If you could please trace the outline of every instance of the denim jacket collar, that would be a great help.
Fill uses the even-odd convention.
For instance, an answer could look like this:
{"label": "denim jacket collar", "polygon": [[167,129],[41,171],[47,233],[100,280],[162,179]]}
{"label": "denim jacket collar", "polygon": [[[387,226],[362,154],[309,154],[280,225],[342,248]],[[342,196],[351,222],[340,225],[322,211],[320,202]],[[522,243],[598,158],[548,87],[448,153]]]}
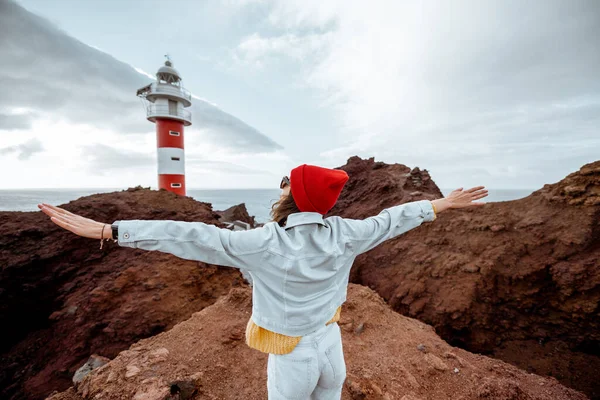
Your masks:
{"label": "denim jacket collar", "polygon": [[287,216],[287,221],[285,227],[286,230],[293,227],[300,225],[316,223],[320,224],[324,226],[327,226],[323,220],[323,216],[317,212],[299,212],[297,213],[293,213]]}

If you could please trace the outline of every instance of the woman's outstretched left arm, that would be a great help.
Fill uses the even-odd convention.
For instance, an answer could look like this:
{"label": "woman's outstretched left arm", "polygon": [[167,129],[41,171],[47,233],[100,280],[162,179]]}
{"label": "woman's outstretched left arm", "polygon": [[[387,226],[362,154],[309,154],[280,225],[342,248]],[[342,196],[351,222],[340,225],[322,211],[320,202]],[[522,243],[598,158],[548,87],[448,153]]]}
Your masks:
{"label": "woman's outstretched left arm", "polygon": [[377,215],[362,219],[338,218],[343,236],[351,245],[355,254],[357,255],[368,251],[385,241],[395,237],[419,226],[423,221],[433,221],[439,213],[451,208],[460,208],[485,205],[485,202],[473,202],[487,196],[487,192],[482,185],[465,191],[461,188],[454,190],[445,198],[433,200],[422,200],[401,204],[384,209]]}
{"label": "woman's outstretched left arm", "polygon": [[[267,247],[273,233],[271,229],[267,226],[247,231],[233,231],[200,222],[189,222],[169,220],[123,220],[118,222],[118,242],[119,246],[169,253],[184,259],[200,261],[212,264],[254,270],[260,266],[260,256]],[[112,237],[110,225],[79,216],[61,208],[43,203],[37,207],[51,217],[52,222],[80,236],[97,239],[102,239]]]}

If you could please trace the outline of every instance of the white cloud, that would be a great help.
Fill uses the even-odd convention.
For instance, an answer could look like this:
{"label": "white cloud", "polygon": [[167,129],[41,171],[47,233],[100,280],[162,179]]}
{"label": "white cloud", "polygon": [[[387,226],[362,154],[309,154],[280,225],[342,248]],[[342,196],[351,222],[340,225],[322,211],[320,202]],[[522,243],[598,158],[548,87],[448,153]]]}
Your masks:
{"label": "white cloud", "polygon": [[199,100],[200,100],[209,104],[213,106],[218,107],[218,105],[217,104],[206,99],[198,96],[194,94],[192,94],[192,98]]}
{"label": "white cloud", "polygon": [[156,78],[155,76],[147,72],[140,68],[136,67],[134,67],[134,70],[139,73],[146,76],[147,77],[153,80],[157,79]]}
{"label": "white cloud", "polygon": [[32,138],[23,143],[2,148],[0,148],[0,156],[7,155],[13,153],[17,153],[17,160],[28,160],[33,154],[41,152],[44,150],[41,142],[36,138]]}
{"label": "white cloud", "polygon": [[[0,109],[11,108],[25,108],[33,112],[19,118],[0,116],[0,130],[23,128],[37,118],[51,117],[57,120],[63,119],[74,124],[92,124],[100,128],[119,132],[123,135],[145,133],[154,130],[144,118],[139,102],[135,95],[137,89],[149,83],[148,78],[155,79],[155,77],[139,68],[135,68],[71,37],[46,20],[31,13],[12,1],[0,2],[0,60],[0,93],[11,93],[11,96],[0,96]],[[246,150],[263,151],[281,149],[280,145],[253,127],[198,97],[191,107],[193,121],[208,129],[211,140],[225,147],[235,148],[235,143],[242,142]]]}
{"label": "white cloud", "polygon": [[[600,26],[597,21],[600,10],[597,3],[587,2],[576,8],[563,1],[531,2],[525,3],[513,1],[491,2],[470,1],[432,2],[383,1],[379,2],[344,1],[290,0],[283,2],[269,1],[271,30],[279,33],[265,37],[259,34],[250,35],[241,41],[236,49],[238,58],[261,66],[265,71],[281,57],[309,61],[300,72],[304,83],[319,94],[322,105],[333,110],[339,125],[338,146],[320,153],[324,160],[338,164],[355,154],[429,169],[440,186],[451,186],[477,178],[482,170],[487,185],[535,187],[561,178],[584,163],[598,159],[600,141],[595,139],[600,121],[600,74],[595,66],[600,64]],[[312,49],[319,49],[319,57],[308,57]]]}
{"label": "white cloud", "polygon": [[300,36],[293,34],[285,34],[281,36],[269,37],[264,37],[257,33],[255,33],[242,39],[233,54],[234,60],[244,65],[249,65],[257,68],[261,68],[274,62],[281,57],[287,58],[300,62],[310,60],[327,50],[329,33],[319,34],[311,34]]}
{"label": "white cloud", "polygon": [[[3,176],[0,185],[5,188],[48,187],[126,187],[139,185],[156,187],[156,143],[155,126],[146,120],[134,90],[156,79],[153,75],[139,68],[135,68],[71,37],[46,20],[29,12],[13,1],[0,1],[0,137],[0,170],[8,171],[18,169],[20,173]],[[212,157],[218,155],[244,154],[259,161],[271,152],[280,152],[282,147],[253,127],[198,96],[194,96],[192,110],[194,125],[186,129],[186,146],[197,144],[196,135],[202,139],[197,148],[212,149],[211,158],[202,160],[205,175],[211,167],[213,172],[220,166],[223,170],[217,181],[211,177],[205,180],[214,187],[221,182],[235,182],[229,174],[245,175],[245,182],[255,186],[272,180],[262,169]],[[193,175],[196,165],[192,162],[188,167]]]}

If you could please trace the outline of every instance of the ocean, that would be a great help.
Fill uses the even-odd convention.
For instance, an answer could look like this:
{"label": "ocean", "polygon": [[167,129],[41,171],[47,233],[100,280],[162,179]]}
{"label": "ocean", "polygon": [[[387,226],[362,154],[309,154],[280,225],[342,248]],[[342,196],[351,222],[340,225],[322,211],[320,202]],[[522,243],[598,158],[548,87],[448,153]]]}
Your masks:
{"label": "ocean", "polygon": [[[268,222],[271,205],[279,198],[280,189],[188,189],[187,195],[199,201],[212,203],[214,210],[224,210],[234,205],[245,203],[250,215],[255,216],[256,221],[262,223]],[[0,211],[39,211],[37,204],[42,202],[58,206],[81,197],[99,193],[119,191],[123,189],[111,189],[104,188],[100,189],[20,189],[6,190],[0,189]],[[513,200],[525,197],[532,193],[535,189],[489,189],[489,194],[485,201],[492,202]],[[444,195],[448,195],[453,189],[441,189]]]}

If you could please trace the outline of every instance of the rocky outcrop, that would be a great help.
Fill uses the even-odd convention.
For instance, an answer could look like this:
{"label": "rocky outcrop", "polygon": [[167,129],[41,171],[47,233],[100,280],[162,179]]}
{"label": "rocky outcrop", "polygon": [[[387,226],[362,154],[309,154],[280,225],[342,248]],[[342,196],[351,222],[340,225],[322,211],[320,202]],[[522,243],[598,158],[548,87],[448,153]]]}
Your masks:
{"label": "rocky outcrop", "polygon": [[[398,312],[433,325],[443,338],[470,351],[495,354],[531,371],[557,376],[566,384],[585,390],[590,396],[600,398],[600,381],[596,378],[600,365],[600,220],[600,161],[584,166],[558,183],[550,184],[520,200],[489,203],[482,207],[446,211],[434,221],[387,242],[358,258],[353,268],[352,281],[375,289]],[[384,207],[412,200],[413,181],[402,166],[379,166],[375,161],[352,158],[342,168],[350,174],[349,184],[334,212],[344,217],[363,218],[377,214]],[[420,180],[430,185],[417,198],[439,198],[439,191],[428,178]]]}
{"label": "rocky outcrop", "polygon": [[[374,291],[358,285],[350,285],[347,301],[342,308],[340,324],[342,331],[347,373],[342,399],[414,400],[437,399],[468,400],[472,399],[583,400],[587,396],[563,386],[554,378],[545,378],[525,372],[509,364],[452,347],[436,335],[432,327],[392,311]],[[234,288],[229,294],[168,331],[140,341],[121,353],[109,363],[93,371],[78,385],[63,393],[54,395],[50,400],[115,399],[122,398],[152,400],[181,399],[267,399],[266,378],[267,355],[247,347],[244,342],[244,329],[251,311],[251,290],[247,288]]]}
{"label": "rocky outcrop", "polygon": [[[168,398],[265,398],[266,356],[244,346],[243,329],[249,317],[249,290],[238,270],[184,260],[162,253],[123,248],[107,241],[101,251],[98,242],[79,237],[51,223],[42,212],[1,212],[0,217],[0,323],[6,327],[0,350],[0,398],[41,399],[53,390],[65,390],[79,369],[77,386],[56,395],[55,399],[87,398],[106,392],[106,398],[150,398],[169,386]],[[431,324],[450,345],[498,357],[531,372],[554,376],[561,382],[599,399],[599,279],[600,162],[595,162],[522,200],[487,204],[476,209],[447,210],[438,219],[383,244],[358,258],[352,272],[352,280],[375,289],[396,311]],[[586,398],[561,386],[553,379],[531,375],[504,363],[452,347],[440,340],[429,326],[393,313],[370,290],[351,285],[349,300],[343,307],[342,322],[349,374],[343,398],[412,399],[538,399]],[[351,177],[331,215],[359,218],[375,215],[383,208],[409,201],[443,197],[427,171],[352,157],[344,168]],[[85,197],[61,206],[69,211],[107,223],[121,219],[167,219],[205,222],[225,227],[209,205],[162,190],[157,192],[138,187],[126,191]],[[212,308],[213,302],[226,293],[231,293]]]}
{"label": "rocky outcrop", "polygon": [[256,227],[256,222],[254,216],[250,216],[246,207],[245,203],[241,203],[241,204],[233,206],[223,211],[215,211],[220,217],[220,221],[225,222],[231,222],[240,221],[245,223],[249,225],[249,228],[253,228]]}
{"label": "rocky outcrop", "polygon": [[378,213],[383,209],[398,204],[418,200],[442,198],[443,194],[431,178],[426,169],[421,170],[417,167],[411,168],[401,164],[386,164],[382,162],[376,162],[374,158],[364,159],[355,156],[348,159],[347,164],[338,168],[348,172],[349,178],[337,202],[327,215],[337,215],[349,218],[364,218]]}
{"label": "rocky outcrop", "polygon": [[[116,243],[105,242],[101,251],[99,241],[80,237],[57,226],[43,212],[0,212],[0,324],[3,328],[0,355],[0,399],[41,399],[53,390],[64,390],[70,386],[75,373],[94,353],[111,359],[137,341],[169,329],[215,301],[234,286],[245,285],[238,269],[213,266],[177,258],[168,254],[120,247]],[[68,211],[99,221],[110,223],[116,220],[139,219],[166,219],[204,222],[222,226],[210,205],[163,190],[157,191],[136,187],[125,191],[87,196],[60,206]]]}

